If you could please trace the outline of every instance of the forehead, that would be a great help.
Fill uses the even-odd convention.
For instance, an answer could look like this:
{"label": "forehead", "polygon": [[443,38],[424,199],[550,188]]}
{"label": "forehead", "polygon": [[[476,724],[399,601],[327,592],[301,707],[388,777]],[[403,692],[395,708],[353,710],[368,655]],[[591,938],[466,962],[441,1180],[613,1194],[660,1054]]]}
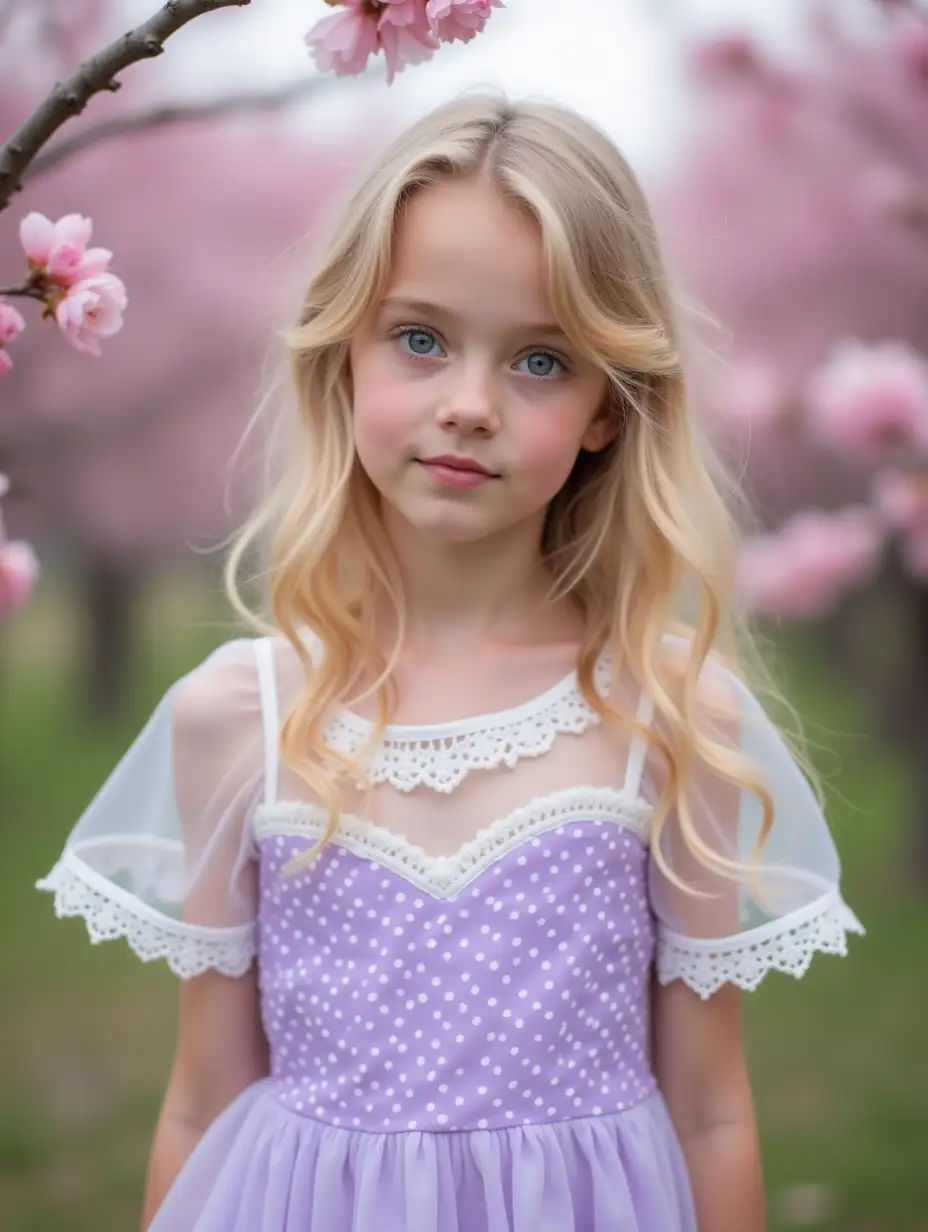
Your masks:
{"label": "forehead", "polygon": [[445,182],[415,194],[397,224],[387,296],[436,302],[456,312],[487,322],[547,320],[552,314],[546,283],[540,234],[537,223],[482,179],[462,182]]}

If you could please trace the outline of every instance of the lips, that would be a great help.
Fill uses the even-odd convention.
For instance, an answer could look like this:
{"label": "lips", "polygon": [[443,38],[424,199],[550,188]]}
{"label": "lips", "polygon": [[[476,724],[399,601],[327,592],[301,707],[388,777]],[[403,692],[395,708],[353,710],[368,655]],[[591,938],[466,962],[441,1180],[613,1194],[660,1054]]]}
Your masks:
{"label": "lips", "polygon": [[420,459],[421,464],[432,467],[438,467],[448,470],[468,474],[482,475],[488,477],[496,477],[496,474],[472,459],[450,455],[439,456]]}

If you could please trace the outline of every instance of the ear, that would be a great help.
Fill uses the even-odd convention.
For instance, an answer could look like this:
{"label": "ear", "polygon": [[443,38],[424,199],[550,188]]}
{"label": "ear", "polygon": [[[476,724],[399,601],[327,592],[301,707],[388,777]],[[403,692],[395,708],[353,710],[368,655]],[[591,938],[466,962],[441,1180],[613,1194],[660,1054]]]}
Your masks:
{"label": "ear", "polygon": [[619,424],[609,405],[600,410],[590,422],[581,440],[581,449],[591,453],[603,452],[615,439],[619,430]]}

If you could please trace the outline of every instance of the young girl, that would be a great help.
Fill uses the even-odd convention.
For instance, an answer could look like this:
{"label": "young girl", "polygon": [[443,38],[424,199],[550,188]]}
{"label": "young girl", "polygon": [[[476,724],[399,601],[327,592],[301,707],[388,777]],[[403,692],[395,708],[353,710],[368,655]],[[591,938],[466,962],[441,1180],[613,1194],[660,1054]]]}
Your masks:
{"label": "young girl", "polygon": [[602,133],[568,111],[477,96],[440,108],[396,143],[350,204],[288,338],[299,414],[288,441],[289,470],[231,555],[232,594],[241,558],[271,524],[270,617],[177,682],[78,825],[43,887],[54,892],[59,915],[84,915],[93,940],[123,935],[144,960],[163,956],[183,979],[176,1056],[151,1155],[144,1224],[162,1232],[761,1232],[765,1222],[757,1140],[741,1037],[739,995],[775,968],[802,975],[815,950],[845,953],[846,932],[861,929],[838,893],[838,859],[814,794],[729,658],[734,535],[694,438],[673,308],[646,204],[628,165]]}

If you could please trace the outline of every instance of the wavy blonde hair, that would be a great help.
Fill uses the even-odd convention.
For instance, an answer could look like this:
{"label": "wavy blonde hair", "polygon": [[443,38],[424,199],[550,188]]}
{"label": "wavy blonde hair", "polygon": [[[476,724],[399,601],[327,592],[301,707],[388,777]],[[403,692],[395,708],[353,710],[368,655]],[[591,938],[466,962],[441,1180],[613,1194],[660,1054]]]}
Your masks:
{"label": "wavy blonde hair", "polygon": [[[231,602],[253,629],[285,634],[304,664],[306,686],[281,728],[281,759],[328,808],[329,826],[319,845],[290,863],[293,869],[308,863],[337,831],[344,782],[365,782],[360,764],[328,747],[323,734],[331,712],[367,675],[378,701],[377,741],[395,706],[392,672],[402,639],[404,600],[396,563],[378,513],[377,493],[355,456],[347,365],[351,335],[386,292],[396,220],[413,195],[448,180],[482,176],[538,224],[554,314],[574,345],[606,374],[619,432],[602,454],[582,454],[548,510],[541,549],[558,597],[569,596],[583,614],[585,634],[578,662],[579,688],[600,717],[636,728],[634,717],[621,711],[594,686],[594,666],[605,649],[655,701],[656,721],[646,735],[663,757],[667,778],[651,824],[655,858],[664,864],[657,836],[675,805],[681,830],[695,857],[721,874],[736,868],[700,838],[686,801],[685,784],[697,763],[760,798],[765,812],[761,842],[772,824],[772,802],[755,769],[708,722],[713,705],[698,680],[710,653],[738,672],[753,644],[738,633],[732,592],[739,535],[719,485],[720,469],[697,435],[685,382],[676,312],[648,205],[632,170],[606,135],[577,115],[556,105],[510,102],[483,94],[463,97],[432,112],[397,140],[351,199],[303,300],[297,325],[284,333],[298,410],[293,465],[237,537],[227,561],[226,580]],[[258,615],[243,599],[238,581],[244,558],[270,530],[267,616]],[[393,605],[400,633],[389,657],[380,652],[374,638],[375,597]],[[684,661],[667,654],[666,634],[679,633],[691,644]],[[312,664],[302,629],[317,635],[325,654]]]}

